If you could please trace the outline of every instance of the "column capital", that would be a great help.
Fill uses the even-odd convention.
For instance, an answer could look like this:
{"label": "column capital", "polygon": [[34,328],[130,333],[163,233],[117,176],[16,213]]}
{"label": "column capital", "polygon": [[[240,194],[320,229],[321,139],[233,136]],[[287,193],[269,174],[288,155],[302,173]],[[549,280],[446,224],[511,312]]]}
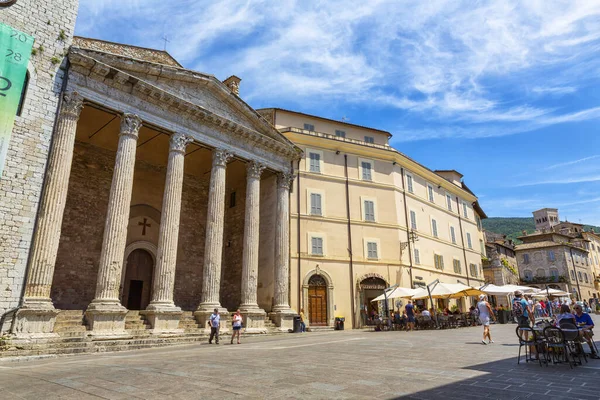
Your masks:
{"label": "column capital", "polygon": [[287,173],[281,172],[277,174],[277,183],[279,188],[288,189],[288,191],[291,187],[292,183],[296,176],[292,173]]}
{"label": "column capital", "polygon": [[194,140],[190,136],[180,133],[176,133],[171,136],[170,141],[170,151],[180,152],[181,153],[185,153],[186,146]]}
{"label": "column capital", "polygon": [[142,121],[140,117],[134,114],[124,113],[122,117],[120,129],[120,135],[127,136],[131,136],[137,140],[139,131],[142,125]]}
{"label": "column capital", "polygon": [[251,161],[246,164],[247,172],[247,177],[253,179],[260,179],[261,174],[265,170],[266,166],[258,162],[254,161]]}
{"label": "column capital", "polygon": [[233,156],[233,154],[223,149],[215,149],[213,152],[213,167],[216,166],[221,166],[225,167],[227,163]]}
{"label": "column capital", "polygon": [[69,91],[64,93],[63,98],[63,102],[61,106],[60,115],[63,117],[69,118],[74,120],[78,120],[80,114],[83,107],[83,97],[77,92],[73,91]]}

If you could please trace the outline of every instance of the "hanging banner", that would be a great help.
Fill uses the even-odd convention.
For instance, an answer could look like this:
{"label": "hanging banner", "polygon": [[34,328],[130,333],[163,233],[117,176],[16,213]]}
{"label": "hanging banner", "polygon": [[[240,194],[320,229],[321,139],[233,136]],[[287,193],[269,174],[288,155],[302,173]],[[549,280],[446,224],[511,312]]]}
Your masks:
{"label": "hanging banner", "polygon": [[28,63],[31,53],[34,41],[33,37],[12,28],[4,24],[0,23],[0,179],[1,179],[5,164],[16,113],[18,109],[24,84]]}

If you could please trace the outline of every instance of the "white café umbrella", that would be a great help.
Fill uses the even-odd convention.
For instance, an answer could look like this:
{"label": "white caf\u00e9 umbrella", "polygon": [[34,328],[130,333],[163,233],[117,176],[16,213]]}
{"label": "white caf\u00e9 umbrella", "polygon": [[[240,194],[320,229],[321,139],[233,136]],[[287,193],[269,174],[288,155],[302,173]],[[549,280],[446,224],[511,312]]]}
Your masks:
{"label": "white caf\u00e9 umbrella", "polygon": [[517,290],[521,290],[524,294],[535,293],[538,289],[526,286],[512,285],[508,285],[498,286],[491,284],[486,284],[479,288],[483,292],[489,295],[499,296],[506,295],[512,295]]}
{"label": "white caf\u00e9 umbrella", "polygon": [[570,293],[556,289],[550,288],[546,289],[541,289],[535,294],[531,297],[540,298],[544,298],[549,296],[556,297],[570,296]]}
{"label": "white caf\u00e9 umbrella", "polygon": [[431,293],[428,292],[427,288],[420,288],[412,297],[412,299],[423,299],[431,297],[432,298],[443,298],[447,299],[452,298],[458,298],[468,296],[474,296],[484,293],[478,289],[459,283],[452,284],[446,283],[437,283],[434,287],[430,289]]}
{"label": "white caf\u00e9 umbrella", "polygon": [[378,301],[382,301],[386,299],[390,299],[399,298],[409,298],[413,296],[419,289],[404,288],[402,287],[398,287],[385,294],[380,295],[371,301],[373,302]]}

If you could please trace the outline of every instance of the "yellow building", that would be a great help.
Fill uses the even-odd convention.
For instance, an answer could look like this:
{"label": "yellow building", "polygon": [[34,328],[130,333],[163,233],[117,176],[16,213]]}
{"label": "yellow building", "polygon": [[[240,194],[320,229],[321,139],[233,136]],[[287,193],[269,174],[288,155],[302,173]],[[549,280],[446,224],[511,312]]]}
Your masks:
{"label": "yellow building", "polygon": [[[305,152],[296,168],[298,172],[290,202],[291,224],[290,302],[294,309],[304,309],[311,325],[332,326],[336,316],[345,316],[347,326],[360,327],[376,305],[369,300],[383,293],[381,289],[397,284],[403,287],[423,286],[437,279],[446,283],[460,282],[474,286],[484,284],[481,259],[485,244],[480,219],[486,217],[477,202],[477,198],[462,182],[462,175],[454,170],[432,171],[389,146],[390,133],[379,130],[277,108],[258,111],[289,139]],[[438,307],[453,306],[440,300]],[[458,304],[463,311],[467,305],[464,300]]]}

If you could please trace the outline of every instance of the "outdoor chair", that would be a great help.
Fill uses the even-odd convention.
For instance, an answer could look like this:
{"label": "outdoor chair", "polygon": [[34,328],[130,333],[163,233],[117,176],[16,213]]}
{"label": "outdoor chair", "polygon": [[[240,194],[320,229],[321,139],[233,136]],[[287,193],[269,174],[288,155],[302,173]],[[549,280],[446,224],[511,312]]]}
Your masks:
{"label": "outdoor chair", "polygon": [[571,356],[574,361],[577,357],[577,362],[580,366],[582,363],[581,359],[582,355],[587,364],[587,357],[584,351],[582,346],[583,340],[581,333],[577,326],[569,321],[563,320],[559,322],[560,328],[564,335],[566,344]]}
{"label": "outdoor chair", "polygon": [[[531,348],[536,346],[535,333],[532,328],[526,327],[516,327],[516,334],[519,340],[518,364],[520,364],[521,351],[524,346],[525,348],[525,356],[526,362],[535,361],[532,357]],[[538,357],[539,360],[539,354]]]}
{"label": "outdoor chair", "polygon": [[568,363],[571,368],[573,368],[573,363],[569,356],[569,351],[567,343],[566,344],[564,334],[562,330],[553,326],[549,326],[544,329],[543,333],[546,340],[547,360],[552,361],[553,364],[562,363],[563,361]]}

